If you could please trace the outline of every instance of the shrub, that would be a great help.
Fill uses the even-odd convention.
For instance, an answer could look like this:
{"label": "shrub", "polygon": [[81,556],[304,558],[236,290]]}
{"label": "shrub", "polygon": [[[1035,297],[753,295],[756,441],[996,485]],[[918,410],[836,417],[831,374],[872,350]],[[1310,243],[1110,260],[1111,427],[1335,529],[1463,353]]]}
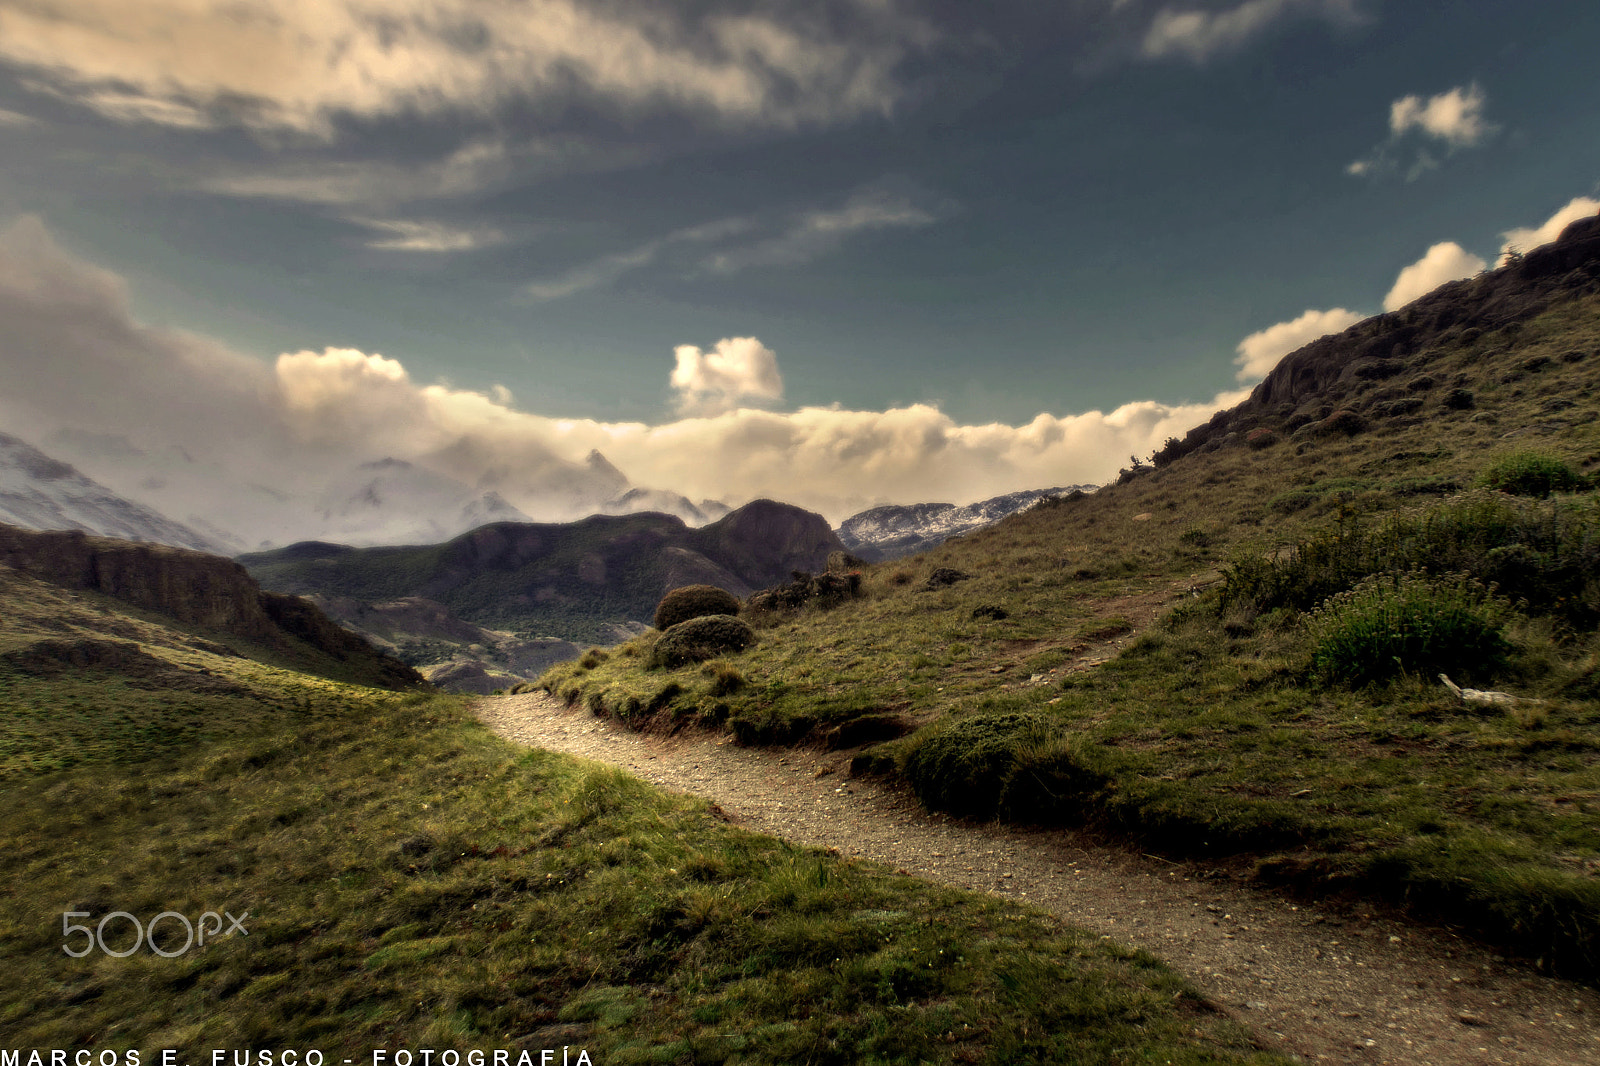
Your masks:
{"label": "shrub", "polygon": [[664,631],[683,621],[698,617],[717,615],[738,615],[740,607],[739,600],[726,590],[711,585],[699,584],[672,589],[659,603],[654,613],[654,624],[657,629]]}
{"label": "shrub", "polygon": [[695,617],[678,623],[666,629],[652,647],[649,662],[649,667],[675,667],[694,662],[701,662],[732,652],[741,651],[755,643],[754,631],[748,624],[731,615],[721,614]]}
{"label": "shrub", "polygon": [[579,667],[584,670],[592,670],[610,657],[609,652],[596,646],[587,650],[579,660]]}
{"label": "shrub", "polygon": [[1251,430],[1246,436],[1244,441],[1250,449],[1261,450],[1277,443],[1280,439],[1277,433],[1267,428],[1259,428]]}
{"label": "shrub", "polygon": [[1471,390],[1464,388],[1455,388],[1444,398],[1443,403],[1445,407],[1457,410],[1464,410],[1473,408],[1476,404],[1475,397]]}
{"label": "shrub", "polygon": [[1600,509],[1571,500],[1519,501],[1502,495],[1478,493],[1423,513],[1393,515],[1374,529],[1345,514],[1335,526],[1268,558],[1258,553],[1243,555],[1226,568],[1218,608],[1223,614],[1236,605],[1258,615],[1284,607],[1306,611],[1374,574],[1419,570],[1437,575],[1465,571],[1497,586],[1500,594],[1514,601],[1526,601],[1528,613],[1553,616],[1575,631],[1591,630],[1600,619]]}
{"label": "shrub", "polygon": [[1575,491],[1587,487],[1585,479],[1564,461],[1551,454],[1533,451],[1521,451],[1503,457],[1484,470],[1477,481],[1484,487],[1514,495],[1546,498],[1554,492]]}
{"label": "shrub", "polygon": [[1483,680],[1505,666],[1512,647],[1502,633],[1507,610],[1494,600],[1485,586],[1461,574],[1435,579],[1415,572],[1371,577],[1347,592],[1335,595],[1310,615],[1308,626],[1314,641],[1313,667],[1327,679],[1355,686],[1387,680],[1403,672],[1420,674],[1429,679],[1442,672],[1458,678]]}

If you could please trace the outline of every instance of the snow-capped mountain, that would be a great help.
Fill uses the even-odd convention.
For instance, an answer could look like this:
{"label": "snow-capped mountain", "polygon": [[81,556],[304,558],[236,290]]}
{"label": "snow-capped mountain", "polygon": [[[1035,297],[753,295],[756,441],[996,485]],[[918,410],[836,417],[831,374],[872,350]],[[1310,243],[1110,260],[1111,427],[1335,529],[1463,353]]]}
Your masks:
{"label": "snow-capped mountain", "polygon": [[322,497],[317,510],[323,525],[316,538],[357,546],[406,543],[419,544],[440,542],[487,523],[502,521],[528,522],[532,519],[494,491],[480,491],[459,481],[402,460],[387,458],[361,464],[350,476],[335,483]]}
{"label": "snow-capped mountain", "polygon": [[1009,493],[964,506],[942,503],[879,506],[846,518],[835,532],[850,552],[870,562],[899,558],[930,549],[949,538],[988,525],[1014,513],[1028,509],[1045,498],[1077,490],[1092,491],[1096,486],[1080,485]]}
{"label": "snow-capped mountain", "polygon": [[658,512],[676,516],[692,527],[699,527],[713,522],[731,512],[732,508],[718,500],[703,500],[697,505],[681,494],[665,490],[632,488],[608,501],[601,509],[602,514],[618,515],[645,512]]}
{"label": "snow-capped mountain", "polygon": [[130,540],[158,543],[222,554],[235,550],[224,536],[202,532],[115,493],[80,473],[72,466],[51,457],[15,437],[0,432],[0,522],[36,530],[74,530]]}

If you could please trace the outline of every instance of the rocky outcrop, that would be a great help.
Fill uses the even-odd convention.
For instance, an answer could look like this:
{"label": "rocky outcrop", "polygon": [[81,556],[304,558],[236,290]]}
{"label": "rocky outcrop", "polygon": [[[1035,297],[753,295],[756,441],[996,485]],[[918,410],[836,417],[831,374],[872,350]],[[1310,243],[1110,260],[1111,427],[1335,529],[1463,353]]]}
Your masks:
{"label": "rocky outcrop", "polygon": [[337,626],[308,600],[264,591],[240,564],[225,558],[191,550],[91,536],[78,531],[40,532],[0,525],[0,564],[69,589],[94,592],[164,615],[180,622],[290,651],[297,641],[339,662],[355,664],[384,687],[403,688],[426,684],[423,678],[408,666],[377,651],[364,639]]}

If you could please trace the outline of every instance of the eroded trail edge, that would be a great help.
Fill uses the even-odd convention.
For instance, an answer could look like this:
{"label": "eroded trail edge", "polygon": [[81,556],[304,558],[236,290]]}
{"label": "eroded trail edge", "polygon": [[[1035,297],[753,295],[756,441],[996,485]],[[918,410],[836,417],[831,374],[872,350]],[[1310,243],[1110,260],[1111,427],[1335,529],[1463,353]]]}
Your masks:
{"label": "eroded trail edge", "polygon": [[1050,911],[1071,924],[1159,956],[1255,1031],[1264,1043],[1309,1062],[1444,1066],[1491,1063],[1524,1066],[1592,1066],[1600,1060],[1600,994],[1496,958],[1473,943],[1377,917],[1326,910],[1201,876],[1197,868],[1099,846],[1069,831],[1026,830],[997,824],[977,825],[928,813],[907,794],[843,776],[845,757],[795,750],[746,749],[702,736],[660,737],[640,734],[539,693],[481,698],[474,706],[481,721],[508,740],[618,765],[656,784],[711,799],[736,823],[749,829],[871,860],[944,884],[1001,895]]}

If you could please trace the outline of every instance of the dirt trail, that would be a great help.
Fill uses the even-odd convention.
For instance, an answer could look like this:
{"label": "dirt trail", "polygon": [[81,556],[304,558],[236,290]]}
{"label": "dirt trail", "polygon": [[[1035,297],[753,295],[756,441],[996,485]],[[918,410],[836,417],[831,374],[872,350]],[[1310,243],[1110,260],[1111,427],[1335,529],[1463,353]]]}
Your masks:
{"label": "dirt trail", "polygon": [[737,825],[876,861],[929,880],[1013,898],[1051,911],[1067,922],[1160,956],[1256,1032],[1265,1043],[1308,1062],[1424,1066],[1511,1064],[1519,1066],[1594,1066],[1600,1062],[1600,994],[1506,962],[1471,942],[1379,918],[1298,904],[1226,881],[1202,879],[1200,868],[1106,848],[1068,831],[1036,831],[964,822],[929,813],[905,793],[844,777],[845,755],[746,749],[702,735],[672,738],[640,735],[540,694],[481,698],[475,706],[482,721],[507,739],[621,766],[650,781],[714,800]]}

